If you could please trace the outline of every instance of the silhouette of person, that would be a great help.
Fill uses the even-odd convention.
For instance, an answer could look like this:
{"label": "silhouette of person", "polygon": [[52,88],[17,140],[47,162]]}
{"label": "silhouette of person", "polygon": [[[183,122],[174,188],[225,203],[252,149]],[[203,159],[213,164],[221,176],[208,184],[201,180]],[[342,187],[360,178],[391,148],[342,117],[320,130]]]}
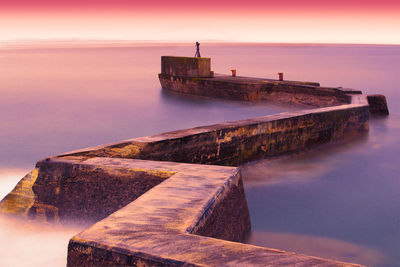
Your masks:
{"label": "silhouette of person", "polygon": [[197,40],[196,43],[196,50],[195,57],[201,57],[200,54],[200,47],[199,49],[200,44]]}

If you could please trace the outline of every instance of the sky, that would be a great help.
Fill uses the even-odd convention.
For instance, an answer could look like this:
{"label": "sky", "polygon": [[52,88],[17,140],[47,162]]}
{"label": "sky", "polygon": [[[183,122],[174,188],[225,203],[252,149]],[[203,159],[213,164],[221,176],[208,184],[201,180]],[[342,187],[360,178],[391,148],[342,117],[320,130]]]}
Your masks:
{"label": "sky", "polygon": [[0,0],[0,42],[20,40],[55,40],[62,39],[105,40],[170,41],[191,41],[196,40],[207,41],[258,42],[287,43],[325,43],[400,44],[400,0],[243,0],[202,0],[196,1],[186,0],[156,1],[116,0],[57,0]]}

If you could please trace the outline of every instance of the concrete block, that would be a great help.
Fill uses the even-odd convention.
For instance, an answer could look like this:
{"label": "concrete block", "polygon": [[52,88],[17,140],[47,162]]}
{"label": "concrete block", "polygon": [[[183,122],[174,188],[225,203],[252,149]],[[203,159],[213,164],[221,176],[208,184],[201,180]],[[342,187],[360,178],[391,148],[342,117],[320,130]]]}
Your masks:
{"label": "concrete block", "polygon": [[174,76],[197,77],[212,77],[211,66],[211,58],[186,57],[166,56],[161,56],[161,73],[170,75]]}
{"label": "concrete block", "polygon": [[388,107],[386,99],[387,98],[383,95],[376,94],[374,95],[368,95],[367,98],[370,109],[371,114],[377,114],[384,115],[388,115],[389,113]]}

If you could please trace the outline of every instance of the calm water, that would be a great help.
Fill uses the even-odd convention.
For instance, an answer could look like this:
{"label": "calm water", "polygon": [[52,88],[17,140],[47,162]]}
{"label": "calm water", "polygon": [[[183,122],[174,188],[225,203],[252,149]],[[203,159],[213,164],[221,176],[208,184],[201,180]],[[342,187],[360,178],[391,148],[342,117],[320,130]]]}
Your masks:
{"label": "calm water", "polygon": [[[373,265],[394,266],[400,259],[396,252],[400,250],[400,184],[397,180],[400,125],[399,95],[396,88],[400,81],[400,46],[324,46],[202,45],[202,55],[211,57],[214,72],[227,73],[235,67],[240,75],[275,77],[277,72],[284,72],[287,79],[318,81],[323,85],[351,87],[374,93],[382,93],[387,96],[391,113],[390,117],[372,119],[370,132],[359,140],[326,147],[277,160],[264,160],[245,165],[243,172],[252,222],[253,232],[249,242],[308,254]],[[193,56],[193,47],[160,45],[111,48],[0,49],[0,197],[4,196],[25,173],[32,169],[37,160],[58,153],[113,141],[224,121],[240,119],[286,111],[287,106],[253,104],[174,95],[161,92],[158,77],[161,55],[174,55]],[[67,240],[82,228],[58,228],[0,218],[0,238],[7,246],[0,255],[2,266],[65,265]],[[18,254],[21,250],[28,252],[22,255]]]}

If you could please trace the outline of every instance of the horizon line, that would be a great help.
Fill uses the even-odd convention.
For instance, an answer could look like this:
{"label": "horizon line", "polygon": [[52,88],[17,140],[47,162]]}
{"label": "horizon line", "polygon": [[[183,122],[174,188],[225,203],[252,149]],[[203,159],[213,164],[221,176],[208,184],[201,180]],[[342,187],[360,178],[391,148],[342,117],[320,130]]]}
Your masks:
{"label": "horizon line", "polygon": [[29,38],[25,39],[20,39],[0,40],[0,47],[10,45],[31,45],[70,44],[72,45],[77,44],[88,44],[86,45],[95,44],[99,45],[104,44],[104,45],[133,44],[173,44],[180,45],[193,44],[197,41],[205,43],[204,45],[211,44],[223,44],[230,45],[228,44],[267,45],[362,45],[395,46],[399,46],[400,43],[364,43],[342,42],[282,42],[248,41],[226,40],[205,39],[191,40],[149,40],[117,39],[94,39],[72,38],[43,38],[33,39]]}

